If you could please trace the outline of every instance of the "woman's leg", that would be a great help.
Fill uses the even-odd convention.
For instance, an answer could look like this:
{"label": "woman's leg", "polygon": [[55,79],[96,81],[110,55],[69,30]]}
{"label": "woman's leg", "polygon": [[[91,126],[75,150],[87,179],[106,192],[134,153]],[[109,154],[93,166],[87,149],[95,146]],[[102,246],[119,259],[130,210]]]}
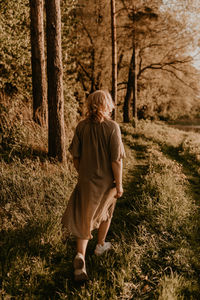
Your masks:
{"label": "woman's leg", "polygon": [[77,238],[77,252],[82,254],[84,257],[85,259],[86,247],[87,249],[88,240],[82,239]]}
{"label": "woman's leg", "polygon": [[107,233],[109,229],[111,221],[111,219],[106,220],[108,221],[103,221],[100,225],[98,231],[98,244],[104,245],[105,240],[107,235]]}
{"label": "woman's leg", "polygon": [[75,281],[83,281],[88,280],[87,271],[86,273],[85,256],[86,250],[88,242],[88,240],[80,239],[78,237],[77,242],[77,254],[74,260],[74,276]]}

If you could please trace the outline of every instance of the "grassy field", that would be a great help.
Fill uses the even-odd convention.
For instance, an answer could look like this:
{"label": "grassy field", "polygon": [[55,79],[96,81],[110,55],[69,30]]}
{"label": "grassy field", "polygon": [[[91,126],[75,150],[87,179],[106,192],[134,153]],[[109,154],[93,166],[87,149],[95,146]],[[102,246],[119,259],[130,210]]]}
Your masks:
{"label": "grassy field", "polygon": [[[0,294],[2,299],[137,299],[157,299],[161,300],[200,299],[200,239],[199,215],[200,183],[200,134],[188,133],[159,124],[147,122],[140,122],[136,130],[130,125],[122,125],[122,131],[127,157],[124,162],[124,196],[118,200],[108,237],[113,242],[113,249],[101,257],[96,257],[93,253],[96,243],[96,232],[89,244],[86,257],[88,274],[90,279],[86,284],[81,285],[74,282],[72,264],[75,253],[75,244],[73,240],[69,240],[66,245],[62,243],[60,227],[60,220],[71,192],[76,182],[76,175],[69,158],[66,166],[50,162],[41,151],[35,151],[35,144],[31,143],[29,149],[29,155],[25,155],[26,151],[21,151],[19,139],[17,151],[6,149],[0,163],[1,172],[0,181],[0,193],[1,197],[0,206],[1,225],[0,252]],[[32,133],[35,129],[31,127]]]}

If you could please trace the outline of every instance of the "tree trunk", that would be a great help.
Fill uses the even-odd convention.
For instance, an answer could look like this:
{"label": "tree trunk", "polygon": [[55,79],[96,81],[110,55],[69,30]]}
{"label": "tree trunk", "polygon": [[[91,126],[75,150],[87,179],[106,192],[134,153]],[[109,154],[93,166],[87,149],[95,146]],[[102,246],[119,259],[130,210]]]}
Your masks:
{"label": "tree trunk", "polygon": [[131,101],[133,89],[134,77],[134,70],[135,52],[135,48],[133,48],[132,56],[131,59],[129,69],[128,81],[127,86],[126,94],[124,102],[123,111],[123,122],[127,123],[130,122],[131,116]]}
{"label": "tree trunk", "polygon": [[133,65],[133,83],[132,81],[133,87],[133,117],[135,120],[135,124],[136,126],[137,118],[137,56],[135,46],[133,49],[134,54]]}
{"label": "tree trunk", "polygon": [[30,0],[30,11],[31,27],[30,25],[31,33],[31,52],[32,74],[32,82],[33,104],[33,117],[34,121],[41,125],[46,122],[47,118],[47,93],[46,74],[45,65],[44,42],[43,18],[43,0]]}
{"label": "tree trunk", "polygon": [[112,44],[112,97],[115,104],[114,118],[116,121],[117,115],[117,45],[116,28],[116,24],[115,5],[115,0],[111,0],[111,26]]}
{"label": "tree trunk", "polygon": [[91,68],[92,70],[91,81],[90,94],[94,92],[95,90],[95,49],[93,48],[91,52]]}
{"label": "tree trunk", "polygon": [[62,162],[65,161],[65,143],[64,120],[64,106],[63,87],[63,83],[62,79],[63,75],[62,62],[61,39],[61,19],[60,4],[60,0],[46,0],[46,12],[47,26],[46,30],[47,40],[47,65],[48,87],[48,123],[49,127],[48,136],[49,156],[57,159]]}
{"label": "tree trunk", "polygon": [[[133,117],[135,121],[135,125],[136,127],[137,117],[137,59],[136,50],[134,46],[133,49],[130,65],[129,68],[129,72],[128,79],[126,95],[125,97],[123,109],[123,122],[128,123],[132,118]],[[132,111],[132,115],[131,112],[131,105],[132,95],[133,96]]]}

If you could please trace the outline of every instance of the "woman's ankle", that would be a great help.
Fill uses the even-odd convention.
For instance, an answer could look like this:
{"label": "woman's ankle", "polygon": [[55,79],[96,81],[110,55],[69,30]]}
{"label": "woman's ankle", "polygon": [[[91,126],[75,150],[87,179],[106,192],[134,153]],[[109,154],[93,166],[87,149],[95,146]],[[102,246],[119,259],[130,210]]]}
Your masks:
{"label": "woman's ankle", "polygon": [[96,244],[103,246],[104,246],[105,240],[101,241],[103,240],[97,242],[99,243]]}
{"label": "woman's ankle", "polygon": [[85,260],[85,254],[79,251],[77,251],[77,255],[79,255],[83,257]]}

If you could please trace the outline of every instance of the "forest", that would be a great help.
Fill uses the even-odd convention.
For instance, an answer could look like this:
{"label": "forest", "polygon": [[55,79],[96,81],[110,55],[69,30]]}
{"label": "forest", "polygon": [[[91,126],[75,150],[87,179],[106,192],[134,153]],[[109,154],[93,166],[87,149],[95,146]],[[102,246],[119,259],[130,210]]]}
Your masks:
{"label": "forest", "polygon": [[[199,220],[200,188],[200,11],[199,0],[103,0],[0,0],[0,295],[2,299],[154,299],[162,300],[200,299],[200,224]],[[61,219],[67,203],[77,181],[77,173],[68,149],[77,124],[84,116],[85,102],[89,94],[100,89],[109,91],[115,104],[115,109],[112,117],[119,123],[126,154],[123,171],[124,194],[117,202],[108,236],[114,248],[100,258],[93,254],[97,236],[96,231],[88,247],[86,256],[89,281],[80,285],[73,280],[74,239],[63,243],[61,229]],[[190,130],[184,130],[186,124]]]}

